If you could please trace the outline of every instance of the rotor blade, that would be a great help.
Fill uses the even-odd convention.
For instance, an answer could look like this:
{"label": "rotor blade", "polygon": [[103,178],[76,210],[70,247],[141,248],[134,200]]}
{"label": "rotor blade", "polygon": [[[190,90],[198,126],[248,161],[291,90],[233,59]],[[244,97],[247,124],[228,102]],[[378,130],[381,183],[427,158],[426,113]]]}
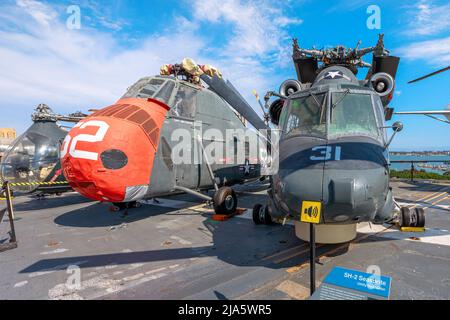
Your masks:
{"label": "rotor blade", "polygon": [[413,111],[399,112],[395,112],[395,114],[402,115],[423,115],[427,114],[444,115],[450,115],[450,110],[443,110],[437,111],[433,110],[431,111]]}
{"label": "rotor blade", "polygon": [[435,111],[437,110],[432,110],[430,111],[415,111],[399,112],[395,112],[396,115],[424,115],[428,116],[435,115],[441,115],[445,116],[450,122],[450,110],[443,110]]}
{"label": "rotor blade", "polygon": [[202,80],[209,85],[210,89],[216,93],[220,96],[233,108],[238,112],[251,124],[258,130],[267,129],[267,127],[264,122],[260,117],[246,101],[238,91],[234,87],[231,83],[227,81],[227,83],[222,79],[216,76],[212,77],[212,78],[204,74],[201,77]]}
{"label": "rotor blade", "polygon": [[450,66],[446,67],[437,71],[431,73],[416,79],[409,81],[408,84],[416,82],[432,76],[440,73],[450,69]]}

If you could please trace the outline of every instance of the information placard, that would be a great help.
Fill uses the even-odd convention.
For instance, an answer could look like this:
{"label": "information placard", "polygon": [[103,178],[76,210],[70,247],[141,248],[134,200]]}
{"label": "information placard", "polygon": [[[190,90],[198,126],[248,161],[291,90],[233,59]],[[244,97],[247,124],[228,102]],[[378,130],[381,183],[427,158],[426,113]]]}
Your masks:
{"label": "information placard", "polygon": [[310,299],[314,300],[389,300],[391,281],[390,277],[353,270],[340,267],[334,267],[331,272],[327,275],[322,284]]}

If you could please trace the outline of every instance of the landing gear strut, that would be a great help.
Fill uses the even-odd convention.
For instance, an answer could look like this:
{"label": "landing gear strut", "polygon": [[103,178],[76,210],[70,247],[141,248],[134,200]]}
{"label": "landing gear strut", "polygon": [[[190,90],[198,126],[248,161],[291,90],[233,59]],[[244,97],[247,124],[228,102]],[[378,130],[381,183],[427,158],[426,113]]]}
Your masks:
{"label": "landing gear strut", "polygon": [[133,201],[131,202],[113,203],[113,205],[112,210],[115,212],[121,211],[133,208],[137,208],[141,207],[141,203],[136,201]]}

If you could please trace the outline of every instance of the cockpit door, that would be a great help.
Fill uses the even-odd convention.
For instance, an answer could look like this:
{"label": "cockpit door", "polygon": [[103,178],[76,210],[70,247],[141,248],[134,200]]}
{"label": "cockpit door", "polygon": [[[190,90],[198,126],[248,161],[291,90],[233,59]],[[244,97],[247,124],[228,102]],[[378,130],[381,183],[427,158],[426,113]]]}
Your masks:
{"label": "cockpit door", "polygon": [[169,122],[173,129],[171,133],[171,137],[170,142],[173,156],[176,160],[174,166],[176,185],[193,189],[198,187],[199,173],[198,155],[199,147],[195,136],[198,131],[195,127],[195,121],[197,102],[198,89],[183,83],[179,83],[170,112],[168,116]]}

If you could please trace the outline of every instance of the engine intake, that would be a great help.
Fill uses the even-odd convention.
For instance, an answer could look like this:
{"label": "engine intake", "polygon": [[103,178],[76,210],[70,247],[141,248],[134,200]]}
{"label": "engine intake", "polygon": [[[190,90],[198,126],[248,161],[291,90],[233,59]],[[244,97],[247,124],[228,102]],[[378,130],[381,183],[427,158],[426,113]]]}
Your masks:
{"label": "engine intake", "polygon": [[302,88],[302,86],[300,82],[296,80],[291,79],[284,81],[281,85],[279,91],[280,94],[287,97],[288,96],[293,94],[301,90]]}
{"label": "engine intake", "polygon": [[278,125],[279,123],[281,112],[283,108],[284,104],[284,100],[282,99],[278,99],[274,101],[273,101],[269,107],[269,113],[270,119],[273,124]]}
{"label": "engine intake", "polygon": [[395,86],[395,82],[392,76],[387,73],[381,72],[373,75],[370,80],[370,85],[373,89],[380,97],[384,106],[388,105],[392,98]]}

